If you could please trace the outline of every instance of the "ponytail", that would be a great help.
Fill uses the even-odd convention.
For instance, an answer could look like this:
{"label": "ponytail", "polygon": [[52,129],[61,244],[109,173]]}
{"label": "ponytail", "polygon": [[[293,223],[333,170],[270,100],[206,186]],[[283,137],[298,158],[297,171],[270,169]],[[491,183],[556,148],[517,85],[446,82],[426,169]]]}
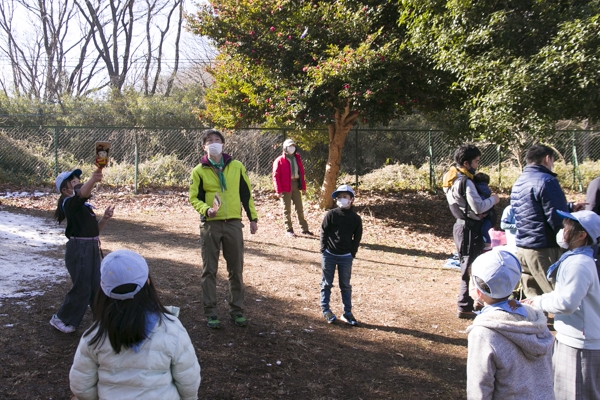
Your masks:
{"label": "ponytail", "polygon": [[57,221],[58,223],[59,224],[66,219],[66,217],[63,206],[64,202],[64,200],[68,197],[63,194],[62,188],[63,189],[67,187],[67,179],[64,179],[60,186],[60,196],[57,203],[57,207],[54,213],[53,218],[53,219]]}
{"label": "ponytail", "polygon": [[58,223],[59,224],[66,219],[66,216],[63,208],[63,204],[66,197],[65,195],[61,193],[57,203],[57,207],[54,213],[53,218],[53,219],[57,221]]}

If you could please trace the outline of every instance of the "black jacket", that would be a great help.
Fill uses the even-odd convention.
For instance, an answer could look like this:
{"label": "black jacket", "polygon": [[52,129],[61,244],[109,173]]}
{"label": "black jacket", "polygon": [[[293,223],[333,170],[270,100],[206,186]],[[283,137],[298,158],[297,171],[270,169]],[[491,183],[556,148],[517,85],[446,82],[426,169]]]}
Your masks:
{"label": "black jacket", "polygon": [[343,209],[338,207],[327,212],[322,223],[320,238],[320,250],[322,254],[326,250],[333,254],[341,255],[350,253],[355,258],[359,246],[362,235],[362,220],[352,207],[348,209]]}

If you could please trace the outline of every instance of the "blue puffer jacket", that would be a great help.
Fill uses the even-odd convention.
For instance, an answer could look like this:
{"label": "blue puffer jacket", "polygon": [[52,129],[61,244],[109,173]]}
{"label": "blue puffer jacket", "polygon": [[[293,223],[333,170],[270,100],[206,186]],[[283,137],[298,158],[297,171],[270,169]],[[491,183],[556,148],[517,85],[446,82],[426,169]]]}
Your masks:
{"label": "blue puffer jacket", "polygon": [[532,164],[526,166],[512,188],[511,197],[511,204],[514,210],[517,230],[516,241],[517,246],[532,249],[551,247],[557,247],[556,234],[562,227],[562,218],[557,214],[556,210],[569,211],[569,206],[555,174],[542,165]]}

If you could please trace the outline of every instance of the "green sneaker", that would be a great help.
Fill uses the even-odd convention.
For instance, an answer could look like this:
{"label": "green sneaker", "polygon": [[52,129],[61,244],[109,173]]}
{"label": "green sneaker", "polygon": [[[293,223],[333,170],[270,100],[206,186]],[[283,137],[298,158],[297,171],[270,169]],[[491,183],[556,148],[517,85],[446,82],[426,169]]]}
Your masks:
{"label": "green sneaker", "polygon": [[244,327],[247,325],[247,321],[245,317],[243,315],[239,314],[237,315],[231,315],[231,318],[232,320],[235,324],[236,325],[240,327]]}
{"label": "green sneaker", "polygon": [[212,329],[219,329],[220,327],[220,322],[217,316],[211,316],[207,317],[207,326]]}

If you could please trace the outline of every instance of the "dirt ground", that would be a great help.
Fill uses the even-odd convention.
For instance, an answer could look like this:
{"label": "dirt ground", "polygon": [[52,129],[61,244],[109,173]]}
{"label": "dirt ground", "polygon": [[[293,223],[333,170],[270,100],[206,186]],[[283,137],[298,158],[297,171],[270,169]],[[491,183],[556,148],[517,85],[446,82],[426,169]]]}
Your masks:
{"label": "dirt ground", "polygon": [[[181,307],[180,319],[192,338],[202,368],[201,399],[458,399],[465,398],[467,342],[466,328],[471,322],[456,318],[456,296],[459,283],[459,272],[441,268],[454,249],[451,234],[453,221],[442,194],[358,192],[357,209],[362,216],[365,231],[352,273],[354,313],[361,325],[353,328],[340,321],[330,325],[323,319],[319,306],[320,258],[318,237],[285,237],[280,207],[272,195],[256,193],[255,200],[259,216],[259,232],[251,236],[247,222],[245,229],[245,267],[247,328],[238,328],[227,320],[227,284],[224,260],[220,261],[218,288],[222,326],[218,331],[205,327],[200,288],[201,264],[197,214],[188,204],[185,191],[153,193],[135,196],[106,191],[92,201],[102,211],[107,204],[116,203],[115,217],[108,224],[101,238],[104,253],[123,248],[136,250],[146,258],[164,304]],[[0,309],[0,399],[67,399],[71,397],[68,376],[74,353],[84,328],[73,334],[61,334],[48,324],[49,317],[57,310],[70,286],[69,281],[50,287],[42,296],[25,299],[3,299]],[[0,209],[50,218],[56,196],[4,201]],[[323,212],[311,203],[304,203],[311,230],[318,234]],[[343,312],[337,283],[332,291],[331,308],[338,316]],[[88,311],[81,327],[90,325],[91,315]],[[57,256],[61,257],[65,249],[58,249]]]}

